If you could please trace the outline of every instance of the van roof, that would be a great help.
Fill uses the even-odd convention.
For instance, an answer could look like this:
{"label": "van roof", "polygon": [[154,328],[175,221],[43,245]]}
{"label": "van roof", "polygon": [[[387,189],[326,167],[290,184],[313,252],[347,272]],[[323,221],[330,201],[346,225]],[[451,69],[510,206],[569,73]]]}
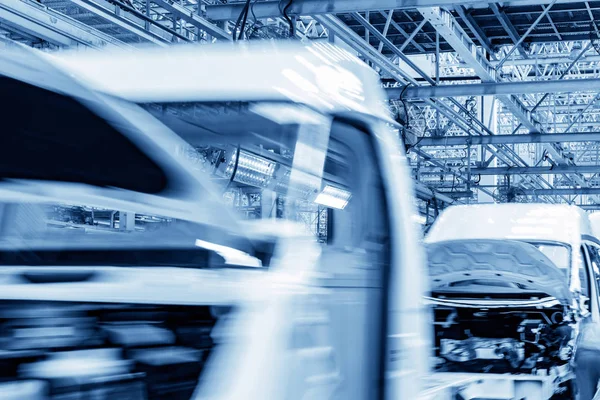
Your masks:
{"label": "van roof", "polygon": [[284,42],[253,42],[249,43],[202,45],[180,45],[167,48],[147,48],[132,50],[115,49],[97,52],[87,51],[67,51],[48,56],[90,86],[105,93],[139,103],[164,102],[270,101],[293,101],[327,113],[338,114],[353,112],[393,122],[385,105],[386,96],[379,82],[379,76],[363,62],[346,50],[324,43],[307,44]]}
{"label": "van roof", "polygon": [[589,219],[584,210],[575,206],[552,204],[489,204],[452,206],[443,211],[434,224],[428,234],[426,242],[430,243],[454,240],[483,239],[506,239],[552,241],[566,243],[576,247],[581,241],[581,235],[592,235]]}

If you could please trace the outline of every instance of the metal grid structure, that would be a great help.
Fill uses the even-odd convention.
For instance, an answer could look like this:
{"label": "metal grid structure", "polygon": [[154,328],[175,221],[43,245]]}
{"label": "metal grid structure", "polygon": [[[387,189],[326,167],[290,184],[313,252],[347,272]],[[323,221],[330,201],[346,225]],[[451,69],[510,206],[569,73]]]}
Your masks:
{"label": "metal grid structure", "polygon": [[[327,40],[348,47],[378,71],[390,98],[390,112],[405,126],[398,132],[405,140],[419,197],[424,201],[421,208],[437,208],[453,202],[517,201],[569,202],[590,209],[600,208],[600,93],[600,1],[542,0],[515,0],[502,3],[447,0],[335,0],[327,2],[316,0],[0,0],[0,38],[23,43],[49,51],[82,46],[97,47],[164,46],[185,42],[212,43],[216,41],[251,40],[282,38],[301,40]],[[239,32],[239,17],[247,5],[249,13],[244,32]]]}

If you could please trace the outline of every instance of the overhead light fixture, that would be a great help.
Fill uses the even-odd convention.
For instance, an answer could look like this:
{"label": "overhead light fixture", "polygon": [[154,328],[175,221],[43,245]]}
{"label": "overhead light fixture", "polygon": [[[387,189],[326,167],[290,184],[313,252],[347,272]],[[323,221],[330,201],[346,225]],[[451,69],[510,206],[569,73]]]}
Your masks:
{"label": "overhead light fixture", "polygon": [[270,183],[274,175],[277,163],[252,154],[240,149],[238,157],[237,166],[235,170],[234,181],[252,186],[267,187]]}
{"label": "overhead light fixture", "polygon": [[319,191],[322,184],[320,179],[313,175],[297,169],[292,182],[292,168],[258,155],[246,150],[233,147],[223,152],[221,164],[216,169],[217,175],[246,185],[267,189],[292,198],[307,201],[338,209],[345,209],[351,197],[351,192],[338,187],[326,184],[323,189]]}
{"label": "overhead light fixture", "polygon": [[339,209],[344,209],[347,205],[351,197],[351,193],[350,192],[330,185],[326,185],[322,191],[316,198],[314,202],[328,207]]}
{"label": "overhead light fixture", "polygon": [[278,164],[275,162],[259,156],[235,146],[231,145],[224,149],[218,150],[221,154],[215,172],[217,176],[251,186],[265,188],[269,186],[274,177]]}

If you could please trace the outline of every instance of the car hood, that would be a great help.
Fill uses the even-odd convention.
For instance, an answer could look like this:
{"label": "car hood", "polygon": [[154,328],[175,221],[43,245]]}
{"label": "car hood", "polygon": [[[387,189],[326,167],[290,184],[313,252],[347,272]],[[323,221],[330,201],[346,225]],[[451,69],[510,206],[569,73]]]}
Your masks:
{"label": "car hood", "polygon": [[[433,243],[427,244],[428,264],[432,291],[437,294],[449,294],[454,299],[468,299],[470,303],[483,294],[493,297],[502,298],[504,302],[509,299],[522,300],[524,295],[530,294],[534,297],[544,294],[552,297],[564,305],[572,305],[572,294],[569,288],[567,273],[558,268],[551,260],[533,245],[519,241],[503,240],[459,240]],[[489,304],[489,299],[480,299]]]}

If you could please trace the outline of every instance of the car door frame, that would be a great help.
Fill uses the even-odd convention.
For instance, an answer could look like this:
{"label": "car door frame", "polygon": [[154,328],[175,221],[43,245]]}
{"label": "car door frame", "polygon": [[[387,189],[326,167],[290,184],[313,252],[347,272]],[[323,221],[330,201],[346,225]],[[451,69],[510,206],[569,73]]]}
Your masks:
{"label": "car door frame", "polygon": [[[581,240],[582,241],[581,246],[584,252],[584,260],[586,264],[586,271],[588,276],[589,286],[589,300],[591,317],[593,322],[600,323],[600,298],[599,300],[600,293],[600,259],[596,260],[599,270],[595,271],[592,264],[593,262],[590,247],[593,247],[600,256],[600,240],[590,235],[582,235]],[[592,284],[593,281],[596,284]]]}

